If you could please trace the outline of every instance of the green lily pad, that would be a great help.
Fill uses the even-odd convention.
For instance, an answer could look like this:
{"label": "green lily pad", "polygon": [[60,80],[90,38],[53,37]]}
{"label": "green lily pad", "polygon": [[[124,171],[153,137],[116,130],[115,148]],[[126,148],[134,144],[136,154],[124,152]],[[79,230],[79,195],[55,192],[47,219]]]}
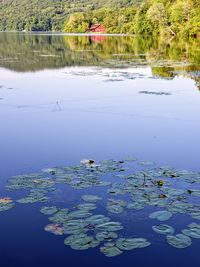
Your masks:
{"label": "green lily pad", "polygon": [[69,214],[68,216],[69,210],[65,208],[66,209],[61,209],[57,212],[51,217],[49,217],[49,220],[52,222],[59,223],[63,223],[67,221],[68,219],[69,221]]}
{"label": "green lily pad", "polygon": [[108,242],[112,241],[112,240],[117,238],[118,236],[118,234],[114,232],[109,232],[103,231],[105,232],[98,232],[96,235],[96,239],[100,241],[108,241]]}
{"label": "green lily pad", "polygon": [[96,202],[102,199],[101,198],[101,197],[94,195],[83,195],[82,198],[84,201],[89,202]]}
{"label": "green lily pad", "polygon": [[160,221],[164,221],[168,220],[172,217],[172,213],[168,211],[157,211],[152,213],[149,215],[150,220],[151,219],[156,219]]}
{"label": "green lily pad", "polygon": [[98,224],[96,227],[97,230],[102,231],[118,231],[122,229],[123,229],[123,227],[120,222],[116,222],[108,221],[110,222],[101,223],[103,224]]}
{"label": "green lily pad", "polygon": [[129,203],[127,206],[127,209],[131,209],[140,210],[144,209],[144,204],[135,202],[131,202],[133,203]]}
{"label": "green lily pad", "polygon": [[85,221],[87,224],[91,224],[98,225],[106,223],[110,221],[110,218],[107,217],[103,215],[93,215],[91,216],[86,218]]}
{"label": "green lily pad", "polygon": [[125,205],[127,205],[125,201],[121,200],[112,199],[108,199],[107,208],[108,211],[112,213],[118,214],[123,212],[125,207],[127,206]]}
{"label": "green lily pad", "polygon": [[168,225],[164,224],[159,224],[161,225],[153,226],[152,225],[152,229],[157,233],[160,234],[169,235],[173,235],[175,232],[174,228]]}
{"label": "green lily pad", "polygon": [[86,232],[87,229],[86,228],[87,223],[83,220],[81,219],[77,219],[79,220],[70,220],[64,223],[63,225],[64,229],[64,233],[67,234],[78,234]]}
{"label": "green lily pad", "polygon": [[94,239],[92,236],[89,236],[85,234],[80,234],[76,235],[72,235],[68,237],[64,240],[64,244],[67,245],[69,245],[72,249],[77,250],[85,250],[91,248],[93,248],[99,245],[99,241]]}
{"label": "green lily pad", "polygon": [[40,212],[46,215],[51,215],[57,212],[58,211],[57,207],[54,206],[50,207],[44,206],[46,207],[42,207],[40,210]]}
{"label": "green lily pad", "polygon": [[124,250],[131,250],[137,248],[143,248],[149,246],[151,243],[144,238],[120,238],[116,241],[116,245],[119,249]]}
{"label": "green lily pad", "polygon": [[174,247],[179,248],[185,248],[191,245],[192,243],[191,238],[183,234],[178,234],[176,235],[168,235],[167,238],[167,242]]}
{"label": "green lily pad", "polygon": [[7,211],[13,208],[14,208],[15,204],[13,203],[1,203],[0,206],[0,212]]}
{"label": "green lily pad", "polygon": [[91,203],[83,203],[85,204],[80,204],[77,206],[76,207],[81,210],[85,210],[88,211],[93,210],[97,208],[95,204]]}
{"label": "green lily pad", "polygon": [[183,234],[192,238],[194,238],[199,239],[200,237],[200,224],[194,223],[192,223],[188,225],[188,229],[183,229],[182,232]]}
{"label": "green lily pad", "polygon": [[117,256],[123,253],[118,247],[116,247],[114,243],[105,243],[103,247],[100,248],[100,250],[104,255],[108,257],[112,257]]}

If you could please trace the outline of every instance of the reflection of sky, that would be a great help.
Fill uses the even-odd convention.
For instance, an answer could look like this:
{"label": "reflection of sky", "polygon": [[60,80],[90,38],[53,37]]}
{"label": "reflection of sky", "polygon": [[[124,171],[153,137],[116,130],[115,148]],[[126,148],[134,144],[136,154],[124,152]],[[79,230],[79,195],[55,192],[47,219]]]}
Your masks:
{"label": "reflection of sky", "polygon": [[[4,174],[16,173],[30,170],[34,171],[46,166],[76,163],[82,158],[90,157],[99,159],[110,158],[118,158],[128,155],[138,156],[142,160],[154,160],[160,164],[167,164],[176,167],[198,170],[199,156],[198,142],[200,133],[199,122],[200,100],[199,93],[191,79],[178,77],[172,80],[156,79],[151,79],[151,73],[149,68],[139,68],[130,71],[147,75],[142,78],[112,82],[104,82],[105,78],[100,75],[85,76],[71,75],[75,71],[90,71],[90,69],[71,68],[69,72],[67,68],[57,71],[46,71],[21,74],[1,69],[1,80],[0,97],[4,98],[0,100],[1,126],[0,156]],[[168,92],[172,95],[148,95],[139,93],[139,91]]]}

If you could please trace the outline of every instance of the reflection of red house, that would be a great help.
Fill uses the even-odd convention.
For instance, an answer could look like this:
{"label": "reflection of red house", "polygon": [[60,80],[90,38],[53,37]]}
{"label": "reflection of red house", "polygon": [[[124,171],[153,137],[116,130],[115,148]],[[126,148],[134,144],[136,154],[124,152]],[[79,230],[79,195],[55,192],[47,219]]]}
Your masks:
{"label": "reflection of red house", "polygon": [[87,31],[87,32],[100,33],[104,33],[105,31],[105,27],[101,24],[94,24],[90,26],[90,27]]}

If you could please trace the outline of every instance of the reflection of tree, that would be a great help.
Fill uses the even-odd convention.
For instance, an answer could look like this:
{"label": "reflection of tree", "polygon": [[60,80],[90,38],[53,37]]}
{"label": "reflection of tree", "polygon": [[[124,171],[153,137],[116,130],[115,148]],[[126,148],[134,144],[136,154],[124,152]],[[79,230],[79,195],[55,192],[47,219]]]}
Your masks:
{"label": "reflection of tree", "polygon": [[199,76],[194,74],[200,64],[200,58],[199,41],[197,40],[186,42],[182,40],[170,40],[166,43],[161,39],[156,39],[132,36],[109,36],[101,38],[99,35],[96,42],[95,36],[68,36],[46,35],[37,35],[13,33],[0,33],[0,62],[1,66],[17,71],[34,71],[49,68],[61,68],[67,66],[89,66],[126,67],[137,66],[143,64],[147,64],[152,66],[152,73],[156,76],[167,78],[173,77],[176,72],[182,72],[193,77],[199,85]]}
{"label": "reflection of tree", "polygon": [[175,76],[174,72],[174,68],[168,67],[152,67],[152,74],[157,77],[169,78],[173,78]]}

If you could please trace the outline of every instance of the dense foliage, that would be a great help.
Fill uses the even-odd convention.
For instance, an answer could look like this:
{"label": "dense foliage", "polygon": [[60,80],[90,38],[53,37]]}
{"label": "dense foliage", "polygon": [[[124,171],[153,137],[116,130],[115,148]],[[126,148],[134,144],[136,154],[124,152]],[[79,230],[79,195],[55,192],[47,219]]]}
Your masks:
{"label": "dense foliage", "polygon": [[106,33],[120,33],[169,36],[175,35],[199,37],[200,33],[200,0],[113,0],[109,1],[105,0],[56,0],[0,0],[1,7],[0,12],[0,30],[16,30],[39,31],[58,31],[82,33],[86,31],[92,23],[102,23],[106,28]]}
{"label": "dense foliage", "polygon": [[33,30],[42,31],[61,31],[63,26],[64,21],[70,16],[68,15],[78,12],[87,12],[90,10],[98,9],[102,7],[110,7],[114,6],[118,8],[124,7],[132,5],[141,0],[80,0],[15,0],[0,0],[0,30],[25,30],[29,31]]}
{"label": "dense foliage", "polygon": [[121,33],[151,35],[173,36],[176,35],[197,37],[200,33],[200,13],[199,0],[148,0],[142,2],[140,6],[134,5],[128,7],[124,7],[120,9],[116,8],[103,8],[86,12],[78,12],[69,16],[64,24],[63,31],[66,32],[85,32],[91,23],[100,23],[104,24],[108,33]]}

